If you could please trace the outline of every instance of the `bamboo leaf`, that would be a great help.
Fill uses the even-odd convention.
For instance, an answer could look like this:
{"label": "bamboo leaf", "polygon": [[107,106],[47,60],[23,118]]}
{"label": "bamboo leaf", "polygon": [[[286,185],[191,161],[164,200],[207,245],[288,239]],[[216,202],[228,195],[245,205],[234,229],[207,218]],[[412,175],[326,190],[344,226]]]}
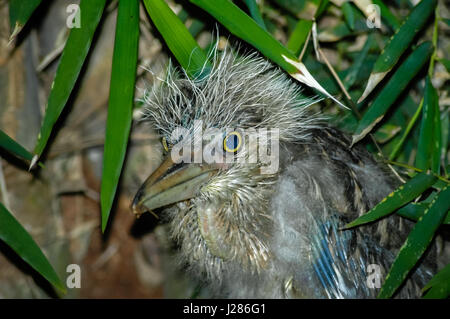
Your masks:
{"label": "bamboo leaf", "polygon": [[422,115],[418,148],[416,158],[415,166],[420,169],[424,170],[431,168],[434,173],[439,174],[440,160],[440,141],[441,137],[440,122],[440,117],[438,103],[438,95],[427,75],[426,81],[424,99],[424,105]]}
{"label": "bamboo leaf", "polygon": [[207,57],[203,51],[181,21],[163,0],[144,0],[145,7],[156,27],[163,37],[170,50],[174,55],[177,60],[187,73],[189,77],[193,78],[208,73],[211,66],[208,61]]}
{"label": "bamboo leaf", "polygon": [[291,51],[297,56],[300,52],[304,45],[312,28],[313,22],[308,20],[299,20],[294,29],[287,43],[287,48]]}
{"label": "bamboo leaf", "polygon": [[346,22],[341,22],[336,25],[332,27],[326,28],[320,31],[318,35],[318,40],[321,42],[334,42],[348,36],[353,36],[357,34],[369,31],[371,29],[367,25],[365,18],[361,15],[359,11],[354,10],[355,20],[354,29],[352,30],[349,28]]}
{"label": "bamboo leaf", "polygon": [[7,209],[0,203],[0,240],[4,241],[9,246],[26,262],[54,286],[62,292],[66,293],[66,289],[51,265],[34,240]]}
{"label": "bamboo leaf", "polygon": [[359,54],[354,61],[352,65],[349,69],[349,71],[343,79],[345,87],[347,90],[351,87],[352,87],[355,82],[357,79],[358,74],[360,74],[361,70],[363,67],[364,62],[366,61],[367,55],[369,51],[372,44],[373,40],[372,34],[369,34],[363,48]]}
{"label": "bamboo leaf", "polygon": [[445,170],[447,157],[445,156],[448,147],[450,126],[450,120],[449,118],[450,112],[448,108],[446,111],[442,113],[441,118],[441,152],[440,150],[442,166],[444,167],[444,175],[447,176],[447,174],[446,170]]}
{"label": "bamboo leaf", "polygon": [[433,50],[432,42],[424,42],[412,52],[396,71],[369,108],[360,121],[356,130],[353,136],[353,145],[362,139],[363,139],[384,116],[387,111],[408,84],[420,70],[425,63],[429,58]]}
{"label": "bamboo leaf", "polygon": [[424,100],[423,101],[423,97],[418,108],[417,108],[415,113],[408,124],[401,138],[398,142],[394,147],[389,157],[389,161],[395,159],[398,153],[398,152],[405,141],[411,130],[413,128],[422,109]]}
{"label": "bamboo leaf", "polygon": [[139,0],[119,0],[114,48],[107,121],[103,161],[103,167],[101,191],[102,231],[105,230],[115,195],[127,148],[128,141],[132,120],[132,113],[138,51],[139,27]]}
{"label": "bamboo leaf", "polygon": [[345,228],[350,228],[371,222],[372,222],[388,215],[417,197],[421,194],[437,180],[437,177],[426,172],[423,172],[418,174],[390,194],[368,212],[345,226]]}
{"label": "bamboo leaf", "polygon": [[423,254],[431,242],[437,229],[441,224],[450,208],[450,186],[446,186],[436,197],[430,205],[430,207],[418,221],[401,248],[395,260],[392,265],[378,296],[378,298],[388,298],[392,296],[404,281],[410,271],[416,264]]}
{"label": "bamboo leaf", "polygon": [[[412,202],[407,205],[397,210],[396,213],[398,215],[409,219],[414,221],[418,221],[429,207],[430,206],[426,203],[422,202],[418,203],[414,203]],[[450,225],[450,214],[447,214],[442,224],[445,224]]]}
{"label": "bamboo leaf", "polygon": [[273,0],[281,7],[297,17],[297,18],[302,19],[312,20],[315,16],[319,9],[321,4],[321,0]]}
{"label": "bamboo leaf", "polygon": [[439,62],[443,64],[447,71],[448,72],[450,72],[450,60],[446,59],[438,59]]}
{"label": "bamboo leaf", "polygon": [[252,18],[257,22],[259,26],[265,30],[267,30],[263,19],[257,4],[256,1],[257,0],[244,0],[245,3],[249,10],[249,12]]}
{"label": "bamboo leaf", "polygon": [[422,291],[427,291],[423,298],[428,299],[442,299],[446,298],[450,296],[450,264],[448,264],[431,279],[423,289]]}
{"label": "bamboo leaf", "polygon": [[399,126],[388,123],[387,123],[381,127],[380,128],[377,132],[375,132],[374,136],[378,143],[383,144],[387,142],[393,138],[401,129],[401,127]]}
{"label": "bamboo leaf", "polygon": [[76,82],[89,50],[96,29],[102,15],[106,0],[81,0],[80,6],[81,22],[81,28],[72,28],[65,46],[51,89],[46,110],[45,115],[34,151],[36,158],[40,157],[45,148],[53,128],[67,102]]}
{"label": "bamboo leaf", "polygon": [[342,10],[347,24],[351,31],[352,30],[353,32],[355,25],[355,17],[354,10],[351,3],[349,2],[344,2],[342,5]]}
{"label": "bamboo leaf", "polygon": [[9,11],[10,27],[12,31],[10,38],[10,43],[23,28],[34,11],[38,7],[42,0],[29,0],[25,1],[21,0],[9,0]]}
{"label": "bamboo leaf", "polygon": [[323,94],[327,96],[344,108],[348,108],[328,93],[312,76],[303,64],[287,49],[271,36],[272,35],[262,28],[252,19],[229,0],[217,0],[213,1],[205,0],[189,0],[203,9],[213,16],[221,23],[232,33],[241,39],[247,42],[253,46],[269,59],[277,64],[286,71],[295,79],[309,86],[314,88]]}
{"label": "bamboo leaf", "polygon": [[435,0],[424,0],[415,6],[409,15],[405,20],[402,25],[386,45],[377,60],[371,73],[366,87],[358,102],[359,103],[367,97],[381,80],[393,69],[403,53],[410,45],[416,34],[422,29],[429,17],[434,11],[437,1]]}
{"label": "bamboo leaf", "polygon": [[21,145],[15,141],[5,133],[1,130],[0,131],[0,147],[19,157],[29,161],[31,161],[33,157],[33,155],[29,152]]}
{"label": "bamboo leaf", "polygon": [[450,28],[450,19],[448,18],[444,18],[440,19],[445,23],[446,23],[448,27],[449,26]]}

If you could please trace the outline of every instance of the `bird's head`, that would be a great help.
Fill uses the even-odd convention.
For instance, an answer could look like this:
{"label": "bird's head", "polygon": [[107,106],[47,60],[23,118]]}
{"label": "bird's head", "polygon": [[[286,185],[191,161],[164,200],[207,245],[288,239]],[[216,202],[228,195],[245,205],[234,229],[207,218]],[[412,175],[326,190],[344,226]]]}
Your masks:
{"label": "bird's head", "polygon": [[283,148],[278,146],[286,142],[301,142],[308,138],[308,132],[316,121],[306,115],[306,108],[315,101],[300,96],[299,87],[277,68],[255,54],[238,57],[230,48],[215,54],[215,61],[208,75],[197,79],[189,79],[186,74],[169,68],[166,78],[158,86],[146,91],[144,95],[146,118],[159,133],[166,153],[165,160],[147,179],[138,191],[131,206],[136,215],[162,207],[166,207],[165,213],[170,221],[173,235],[180,244],[182,253],[191,262],[201,262],[208,273],[219,272],[225,261],[235,261],[255,272],[266,265],[269,253],[265,239],[271,227],[271,213],[267,210],[272,187],[278,174],[278,157]]}

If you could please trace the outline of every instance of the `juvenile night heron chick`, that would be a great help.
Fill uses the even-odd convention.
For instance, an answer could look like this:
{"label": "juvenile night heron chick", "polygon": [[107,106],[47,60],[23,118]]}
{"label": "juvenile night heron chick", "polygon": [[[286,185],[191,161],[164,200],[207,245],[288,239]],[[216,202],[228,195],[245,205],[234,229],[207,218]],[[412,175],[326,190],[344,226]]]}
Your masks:
{"label": "juvenile night heron chick", "polygon": [[[203,282],[216,297],[276,298],[368,298],[377,296],[381,274],[375,271],[389,268],[410,227],[394,216],[372,225],[350,230],[340,230],[345,224],[366,212],[392,191],[396,183],[382,166],[377,163],[362,146],[350,147],[351,141],[347,135],[322,123],[319,117],[311,115],[309,108],[315,101],[302,96],[298,85],[270,63],[254,54],[240,56],[228,49],[221,54],[216,53],[215,61],[207,76],[193,80],[171,69],[160,86],[147,91],[144,95],[146,118],[161,135],[168,155],[159,168],[148,177],[135,196],[132,207],[136,215],[164,206],[163,217],[170,225],[171,238],[178,243],[180,259],[191,274]],[[420,295],[420,288],[429,277],[429,269],[418,268],[398,293],[398,297],[416,297]],[[268,155],[276,161],[275,170],[265,171],[269,164],[262,155]],[[206,161],[207,155],[215,159],[226,157],[232,161]],[[174,159],[174,154],[186,153],[181,160]],[[179,150],[191,142],[201,148],[190,147]],[[182,127],[185,134],[173,134]],[[216,133],[205,137],[208,130]],[[191,160],[203,155],[200,161]],[[195,138],[200,131],[202,138]]]}

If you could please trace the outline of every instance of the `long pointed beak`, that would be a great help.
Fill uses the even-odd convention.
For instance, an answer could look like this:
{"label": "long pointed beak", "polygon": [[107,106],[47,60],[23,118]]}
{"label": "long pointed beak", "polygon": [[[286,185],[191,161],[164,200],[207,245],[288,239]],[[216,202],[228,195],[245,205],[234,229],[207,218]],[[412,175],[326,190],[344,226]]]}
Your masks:
{"label": "long pointed beak", "polygon": [[205,164],[175,164],[169,156],[165,160],[147,179],[140,188],[136,194],[131,207],[132,211],[138,217],[145,212],[161,207],[192,198],[197,194],[200,189],[218,170],[217,166]]}

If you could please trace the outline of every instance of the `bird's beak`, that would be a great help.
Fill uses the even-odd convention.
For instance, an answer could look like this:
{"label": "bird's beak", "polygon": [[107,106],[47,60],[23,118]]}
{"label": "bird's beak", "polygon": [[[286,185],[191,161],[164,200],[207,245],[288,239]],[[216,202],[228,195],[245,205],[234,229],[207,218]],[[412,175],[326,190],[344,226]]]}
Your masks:
{"label": "bird's beak", "polygon": [[136,194],[131,207],[134,214],[139,217],[143,213],[161,207],[192,198],[197,194],[200,189],[217,171],[218,167],[214,165],[193,163],[189,164],[175,164],[169,155],[164,161],[147,179],[140,188]]}

